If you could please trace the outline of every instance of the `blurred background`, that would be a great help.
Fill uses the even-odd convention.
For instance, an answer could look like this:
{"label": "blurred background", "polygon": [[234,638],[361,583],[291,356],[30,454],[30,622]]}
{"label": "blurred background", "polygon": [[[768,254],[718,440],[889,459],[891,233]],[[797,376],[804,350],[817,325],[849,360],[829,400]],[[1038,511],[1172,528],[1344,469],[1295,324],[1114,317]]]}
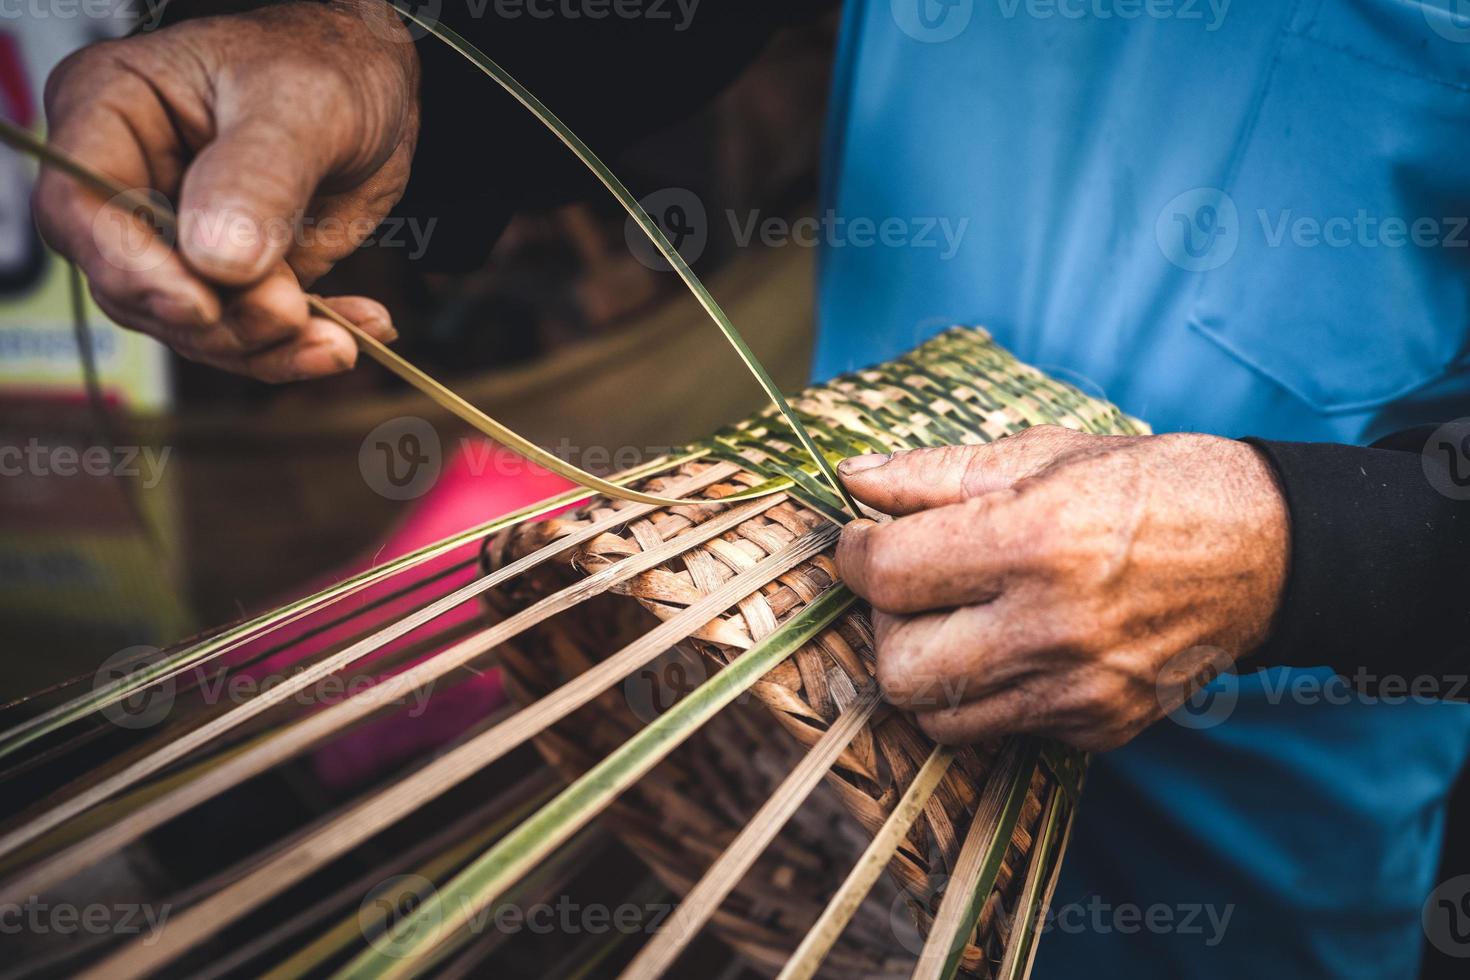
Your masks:
{"label": "blurred background", "polygon": [[[183,361],[151,339],[118,329],[88,304],[85,336],[74,324],[67,269],[38,239],[27,210],[35,164],[0,149],[0,561],[0,618],[14,650],[45,654],[11,658],[1,678],[0,701],[94,669],[103,656],[139,645],[159,646],[301,594],[311,585],[409,543],[393,533],[422,513],[440,535],[480,520],[556,489],[560,483],[484,443],[370,361],[327,381],[272,387]],[[372,295],[390,306],[401,334],[397,349],[492,415],[583,468],[601,472],[627,467],[732,421],[764,404],[753,381],[710,385],[710,378],[737,379],[738,363],[675,277],[630,241],[623,214],[605,193],[581,203],[516,216],[485,263],[467,275],[435,276],[417,262],[432,226],[389,227],[318,286],[318,292]],[[631,189],[707,230],[691,260],[785,390],[801,386],[809,368],[812,248],[738,243],[750,221],[811,211],[833,33],[831,24],[784,35],[711,106],[609,162]],[[7,117],[41,133],[40,93],[49,70],[72,48],[126,31],[139,4],[81,5],[62,18],[56,5],[0,21],[0,96]],[[394,456],[400,446],[428,448],[410,486],[394,486],[387,467],[415,462]],[[97,367],[90,391],[83,356],[88,335]],[[505,97],[486,79],[476,98]]]}
{"label": "blurred background", "polygon": [[[273,387],[189,363],[147,337],[116,328],[89,302],[75,303],[71,269],[40,242],[28,211],[36,164],[0,147],[0,632],[10,653],[0,674],[0,712],[21,719],[137,667],[158,649],[313,592],[362,569],[559,491],[567,484],[490,444],[365,358],[353,371],[321,382]],[[315,288],[322,293],[372,295],[393,311],[401,353],[496,418],[583,469],[606,473],[636,465],[762,407],[766,400],[677,278],[638,242],[615,203],[589,179],[577,204],[518,212],[481,265],[462,275],[432,274],[420,260],[432,225],[389,226]],[[684,252],[784,390],[806,383],[811,339],[813,247],[763,247],[750,222],[812,214],[834,23],[783,34],[713,104],[607,161],[651,209],[693,234]],[[53,900],[80,904],[116,898],[183,901],[228,867],[500,716],[506,700],[493,670],[437,692],[423,720],[413,711],[364,726],[201,807],[58,888]],[[496,816],[548,792],[552,776],[528,745],[423,809],[402,829],[380,836],[177,965],[181,976],[254,974],[341,919],[349,947],[362,894],[389,872],[447,873]],[[0,113],[42,135],[41,95],[47,74],[72,49],[129,31],[139,3],[43,4],[0,17]],[[158,746],[228,707],[201,694],[185,684],[163,721],[92,724],[63,744],[64,765],[47,766],[45,751],[7,771],[7,815],[22,821],[71,778],[122,753]],[[357,622],[312,618],[230,656],[242,674],[269,680],[409,608],[378,590],[342,605]],[[594,829],[524,899],[576,895],[579,901],[622,900],[627,882],[650,908],[669,896],[607,833]],[[564,975],[556,963],[601,962],[610,941],[527,935],[484,937],[468,964],[495,955],[510,973]],[[10,936],[20,975],[67,975],[118,937]],[[475,616],[470,604],[365,662],[368,677],[452,640]],[[716,975],[739,976],[729,953],[712,940],[692,954]],[[473,575],[474,547],[455,555],[444,574]],[[303,711],[290,706],[239,732],[241,739]],[[472,98],[506,99],[488,79]],[[341,953],[330,945],[304,950],[326,961]]]}

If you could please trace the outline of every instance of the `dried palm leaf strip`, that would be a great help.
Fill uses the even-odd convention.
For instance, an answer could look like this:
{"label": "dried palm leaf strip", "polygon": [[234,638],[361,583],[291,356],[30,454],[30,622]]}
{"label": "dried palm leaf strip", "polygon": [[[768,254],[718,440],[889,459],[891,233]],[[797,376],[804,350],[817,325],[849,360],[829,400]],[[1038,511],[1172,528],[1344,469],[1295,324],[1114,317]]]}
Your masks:
{"label": "dried palm leaf strip", "polygon": [[556,115],[503,68],[473,44],[446,25],[422,18],[393,0],[384,0],[388,5],[453,49],[499,85],[560,140],[597,178],[625,210],[682,280],[760,385],[764,393],[793,430],[824,480],[853,516],[860,514],[857,505],[838,478],[831,462],[814,440],[779,388],[707,289],[634,196],[593,151]]}
{"label": "dried palm leaf strip", "polygon": [[778,976],[778,980],[807,980],[812,977],[846,926],[905,840],[911,827],[921,814],[951,766],[956,749],[940,745],[933,749],[892,811],[882,825]]}
{"label": "dried palm leaf strip", "polygon": [[[290,951],[287,957],[268,970],[253,971],[264,980],[283,980],[304,976],[362,939],[364,928],[380,921],[377,907],[371,910],[361,904],[364,897],[391,875],[412,873],[432,881],[448,873],[552,796],[560,787],[548,771],[539,769],[500,795],[489,797],[476,808],[413,846],[406,854],[395,854],[391,862],[365,872],[308,908],[260,933],[252,934],[248,940],[198,970],[191,980],[212,980],[217,977],[238,976],[245,967],[298,934],[320,927],[323,922],[331,920],[334,925],[313,940]],[[344,917],[340,911],[350,908]]]}
{"label": "dried palm leaf strip", "polygon": [[655,935],[620,976],[625,980],[646,980],[662,975],[673,963],[789,819],[812,792],[848,744],[865,726],[880,703],[878,687],[871,683],[845,709],[738,834]]}
{"label": "dried palm leaf strip", "polygon": [[[322,607],[363,590],[383,580],[496,533],[587,500],[597,495],[589,489],[577,489],[540,501],[452,535],[335,584],[319,592],[273,609],[181,650],[139,670],[26,721],[0,735],[0,758],[5,758],[46,735],[123,700],[146,687],[167,680],[315,612]],[[703,457],[705,452],[695,452],[672,458],[655,460],[617,476],[619,480],[634,481]]]}
{"label": "dried palm leaf strip", "polygon": [[1027,875],[1012,918],[1012,933],[996,975],[997,980],[1022,980],[1029,972],[1036,939],[1044,917],[1060,863],[1053,861],[1057,844],[1065,825],[1069,825],[1071,809],[1067,801],[1065,791],[1059,786],[1052,786],[1040,824],[1039,840],[1033,849]]}
{"label": "dried palm leaf strip", "polygon": [[955,975],[971,933],[992,890],[1030,788],[1040,752],[1040,743],[1031,737],[1011,740],[986,784],[913,976],[914,980],[947,980]]}
{"label": "dried palm leaf strip", "polygon": [[590,820],[727,705],[823,630],[854,604],[857,598],[845,586],[835,585],[723,668],[569,786],[562,794],[498,843],[396,926],[395,933],[406,939],[396,958],[374,949],[363,952],[336,975],[340,977],[401,977],[413,973],[448,937]]}
{"label": "dried palm leaf strip", "polygon": [[[461,744],[410,775],[358,803],[322,827],[303,836],[245,871],[238,879],[170,921],[151,946],[136,941],[91,971],[98,978],[131,977],[149,974],[179,954],[461,782],[585,704],[627,675],[700,629],[729,607],[833,544],[837,529],[825,526],[802,537],[719,588],[582,675],[499,724]],[[555,595],[557,610],[570,608],[587,595],[578,585]],[[757,501],[733,512],[743,519],[751,508],[767,506],[776,501]],[[508,620],[498,626],[512,626],[516,633],[533,624]],[[687,548],[682,536],[669,543]],[[700,530],[720,520],[713,519],[700,526]],[[496,642],[503,642],[507,635],[497,634]],[[524,613],[542,608],[540,602]]]}
{"label": "dried palm leaf strip", "polygon": [[[70,874],[192,806],[259,773],[441,677],[542,620],[657,564],[651,552],[619,563],[544,600],[510,620],[488,628],[415,667],[388,678],[299,723],[250,752],[233,759],[145,807],[92,838],[61,853],[0,889],[0,895],[28,894],[61,872]],[[652,511],[653,505],[632,505],[617,510],[567,538],[509,564],[383,628],[372,635],[266,689],[249,701],[181,736],[86,791],[27,818],[0,841],[1,857],[188,755],[235,726],[282,703],[311,684],[562,551],[565,541],[584,541]],[[743,505],[695,527],[657,549],[660,562],[785,500],[782,494]],[[691,480],[681,482],[670,492],[689,493],[729,476],[736,467],[718,463]],[[701,503],[718,506],[720,501],[684,501],[684,506]]]}

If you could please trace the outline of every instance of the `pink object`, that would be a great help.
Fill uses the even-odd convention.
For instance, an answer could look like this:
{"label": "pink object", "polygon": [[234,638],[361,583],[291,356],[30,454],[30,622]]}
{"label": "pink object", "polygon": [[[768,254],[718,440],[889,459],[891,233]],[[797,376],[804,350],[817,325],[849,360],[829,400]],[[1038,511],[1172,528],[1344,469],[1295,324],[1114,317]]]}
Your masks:
{"label": "pink object", "polygon": [[[370,556],[306,584],[294,594],[310,594],[371,567],[573,487],[566,479],[527,463],[510,468],[485,465],[506,451],[483,440],[462,445],[436,482]],[[476,675],[469,671],[454,671],[427,696],[409,697],[404,706],[378,717],[319,748],[313,756],[315,770],[325,786],[341,789],[390,770],[455,739],[505,702],[498,669]],[[379,628],[407,613],[472,581],[478,574],[477,563],[314,636],[287,645],[282,651],[239,672],[257,683],[279,681],[296,663],[368,630]],[[291,640],[352,609],[362,607],[413,582],[478,555],[478,539],[422,565],[409,574],[391,577],[241,648],[229,657],[237,663]],[[383,647],[359,663],[370,664],[443,629],[469,621],[477,614],[476,600],[471,600]],[[310,711],[343,699],[350,692],[322,689],[301,697]],[[432,652],[378,675],[374,683],[432,656]]]}

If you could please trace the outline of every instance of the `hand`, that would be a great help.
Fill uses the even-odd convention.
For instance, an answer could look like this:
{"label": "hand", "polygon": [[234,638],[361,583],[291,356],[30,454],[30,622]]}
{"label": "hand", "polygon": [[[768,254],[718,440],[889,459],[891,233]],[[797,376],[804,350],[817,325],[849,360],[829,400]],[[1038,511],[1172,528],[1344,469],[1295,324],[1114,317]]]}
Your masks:
{"label": "hand", "polygon": [[[843,581],[874,605],[878,680],[889,701],[915,711],[922,729],[941,743],[966,743],[1013,732],[1045,734],[1090,751],[1120,746],[1175,706],[1160,697],[1180,663],[1208,662],[1216,672],[1265,641],[1283,588],[1288,558],[1287,512],[1272,470],[1250,445],[1194,434],[1135,437],[1093,436],[1044,425],[989,445],[939,448],[849,459],[838,470],[856,499],[897,519],[889,522],[854,521],[845,529],[835,558]],[[1175,678],[1192,689],[1209,677]]]}
{"label": "hand", "polygon": [[[37,222],[47,242],[80,265],[100,306],[116,322],[164,341],[187,358],[271,382],[342,372],[354,364],[358,348],[347,330],[308,313],[304,289],[357,247],[388,213],[405,189],[418,126],[416,54],[402,25],[346,4],[297,3],[184,22],[164,30],[89,46],[64,61],[48,79],[45,100],[51,142],[130,188],[156,190],[178,204],[179,248],[175,252],[140,219],[106,203],[100,195],[52,169],[43,170],[33,198]],[[382,341],[396,338],[387,309],[364,297],[333,299],[333,307]]]}

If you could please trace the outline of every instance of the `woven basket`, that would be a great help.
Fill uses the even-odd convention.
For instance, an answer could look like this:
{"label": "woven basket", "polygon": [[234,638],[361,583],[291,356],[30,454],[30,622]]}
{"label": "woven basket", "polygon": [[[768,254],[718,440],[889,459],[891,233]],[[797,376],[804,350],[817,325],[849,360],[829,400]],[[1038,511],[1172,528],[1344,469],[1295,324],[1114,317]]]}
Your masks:
{"label": "woven basket", "polygon": [[[874,674],[873,636],[866,611],[855,608],[756,684],[750,698],[721,713],[674,756],[622,796],[603,819],[676,894],[684,895],[796,761]],[[704,457],[646,485],[654,494],[717,465],[733,472],[703,493],[714,499],[783,475],[797,481],[789,499],[567,614],[544,623],[502,652],[511,695],[529,704],[795,538],[822,525],[839,504],[816,478],[801,468],[797,442],[771,410],[728,429],[700,446]],[[900,359],[811,388],[792,401],[818,439],[840,455],[948,444],[989,442],[1036,424],[1057,424],[1093,433],[1138,434],[1146,429],[1114,407],[1019,362],[981,330],[954,328]],[[763,973],[778,971],[928,756],[933,745],[906,714],[883,708],[844,752],[827,777],[828,792],[813,796],[710,920],[714,932]],[[694,638],[537,739],[538,749],[568,780],[579,775],[634,733],[675,694],[716,671],[834,583],[836,572],[829,553],[800,565],[695,634]],[[872,976],[905,974],[929,924],[1003,741],[962,750],[888,868],[894,883],[872,894],[824,965],[827,971]],[[990,978],[1014,936],[1012,915],[1025,880],[1054,881],[1062,841],[1032,867],[1042,813],[1053,796],[1070,820],[1086,759],[1056,744],[1044,746],[1001,867],[960,963],[969,975]],[[495,598],[499,615],[664,541],[726,510],[720,504],[665,508],[595,538],[523,579],[518,590]],[[600,498],[576,511],[487,541],[484,558],[491,567],[522,556],[626,505]],[[791,737],[772,737],[771,719]]]}

